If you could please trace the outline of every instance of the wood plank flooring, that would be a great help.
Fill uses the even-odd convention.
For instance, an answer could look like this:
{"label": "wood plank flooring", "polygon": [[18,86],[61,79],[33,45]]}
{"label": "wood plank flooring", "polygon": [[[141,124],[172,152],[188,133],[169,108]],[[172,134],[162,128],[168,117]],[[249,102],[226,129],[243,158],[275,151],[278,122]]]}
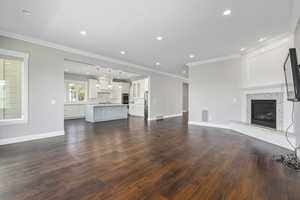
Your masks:
{"label": "wood plank flooring", "polygon": [[187,125],[187,118],[183,117],[145,123],[143,119],[138,118],[93,124],[87,123],[83,120],[69,120],[65,122],[66,135],[58,137],[4,146],[0,146],[0,200],[6,200],[113,200],[209,200],[300,200],[300,174],[277,163],[272,160],[272,155],[287,151],[276,146],[227,130],[200,127]]}

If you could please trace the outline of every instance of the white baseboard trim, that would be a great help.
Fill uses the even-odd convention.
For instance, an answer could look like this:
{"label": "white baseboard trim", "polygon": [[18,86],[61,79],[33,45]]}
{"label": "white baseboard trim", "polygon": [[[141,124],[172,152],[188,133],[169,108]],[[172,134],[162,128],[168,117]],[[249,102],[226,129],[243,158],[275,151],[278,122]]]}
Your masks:
{"label": "white baseboard trim", "polygon": [[193,125],[202,126],[211,127],[218,128],[229,129],[231,128],[227,125],[223,124],[219,124],[207,122],[201,122],[189,121],[188,124]]}
{"label": "white baseboard trim", "polygon": [[[172,118],[176,117],[180,117],[184,114],[180,113],[179,114],[169,115],[164,115],[162,119]],[[148,118],[148,121],[153,121],[158,119],[155,117],[153,118]]]}
{"label": "white baseboard trim", "polygon": [[55,131],[57,132],[52,132],[41,134],[37,134],[24,136],[11,138],[4,139],[0,139],[0,145],[4,145],[17,143],[29,141],[41,139],[52,137],[61,136],[65,134],[65,132],[63,131]]}
{"label": "white baseboard trim", "polygon": [[182,113],[178,113],[180,114],[168,115],[166,115],[162,118],[166,119],[167,118],[180,117],[182,116]]}

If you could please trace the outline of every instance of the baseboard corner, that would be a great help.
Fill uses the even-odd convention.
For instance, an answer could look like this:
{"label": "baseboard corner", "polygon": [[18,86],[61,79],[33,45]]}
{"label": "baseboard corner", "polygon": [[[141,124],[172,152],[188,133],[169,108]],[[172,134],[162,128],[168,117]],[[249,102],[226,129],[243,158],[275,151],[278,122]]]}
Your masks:
{"label": "baseboard corner", "polygon": [[10,138],[2,139],[0,139],[0,145],[5,145],[18,143],[30,141],[41,139],[49,138],[52,137],[61,136],[65,135],[65,133],[62,129],[62,131],[57,131],[51,132],[40,134],[35,134],[23,136]]}

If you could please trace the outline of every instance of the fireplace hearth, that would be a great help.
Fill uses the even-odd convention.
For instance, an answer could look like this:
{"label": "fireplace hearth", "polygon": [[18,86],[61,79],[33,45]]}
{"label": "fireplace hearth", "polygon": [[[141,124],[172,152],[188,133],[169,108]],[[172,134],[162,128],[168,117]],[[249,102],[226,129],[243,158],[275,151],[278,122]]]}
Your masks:
{"label": "fireplace hearth", "polygon": [[276,100],[251,100],[251,124],[254,124],[267,127],[276,129]]}

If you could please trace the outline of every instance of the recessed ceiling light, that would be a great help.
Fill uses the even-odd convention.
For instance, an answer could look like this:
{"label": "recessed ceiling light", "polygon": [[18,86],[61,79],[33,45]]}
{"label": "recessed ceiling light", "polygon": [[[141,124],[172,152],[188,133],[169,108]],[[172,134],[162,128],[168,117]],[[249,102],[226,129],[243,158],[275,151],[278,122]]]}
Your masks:
{"label": "recessed ceiling light", "polygon": [[124,51],[120,51],[120,54],[125,55],[127,53]]}
{"label": "recessed ceiling light", "polygon": [[79,32],[81,33],[80,34],[84,36],[88,35],[87,34],[87,31],[83,30]]}
{"label": "recessed ceiling light", "polygon": [[190,58],[194,58],[196,56],[194,54],[190,54],[189,56]]}
{"label": "recessed ceiling light", "polygon": [[24,9],[22,9],[22,13],[25,15],[29,16],[32,15],[32,12],[28,10]]}
{"label": "recessed ceiling light", "polygon": [[158,36],[157,35],[156,40],[160,41],[164,39],[163,38],[162,36]]}
{"label": "recessed ceiling light", "polygon": [[261,38],[257,41],[262,42],[266,40],[266,38],[264,37],[262,38]]}
{"label": "recessed ceiling light", "polygon": [[224,11],[223,14],[224,16],[228,16],[231,15],[231,11],[232,10],[228,9]]}
{"label": "recessed ceiling light", "polygon": [[241,48],[240,51],[245,51],[247,49],[245,48]]}
{"label": "recessed ceiling light", "polygon": [[160,66],[160,63],[158,62],[155,63],[156,66]]}

